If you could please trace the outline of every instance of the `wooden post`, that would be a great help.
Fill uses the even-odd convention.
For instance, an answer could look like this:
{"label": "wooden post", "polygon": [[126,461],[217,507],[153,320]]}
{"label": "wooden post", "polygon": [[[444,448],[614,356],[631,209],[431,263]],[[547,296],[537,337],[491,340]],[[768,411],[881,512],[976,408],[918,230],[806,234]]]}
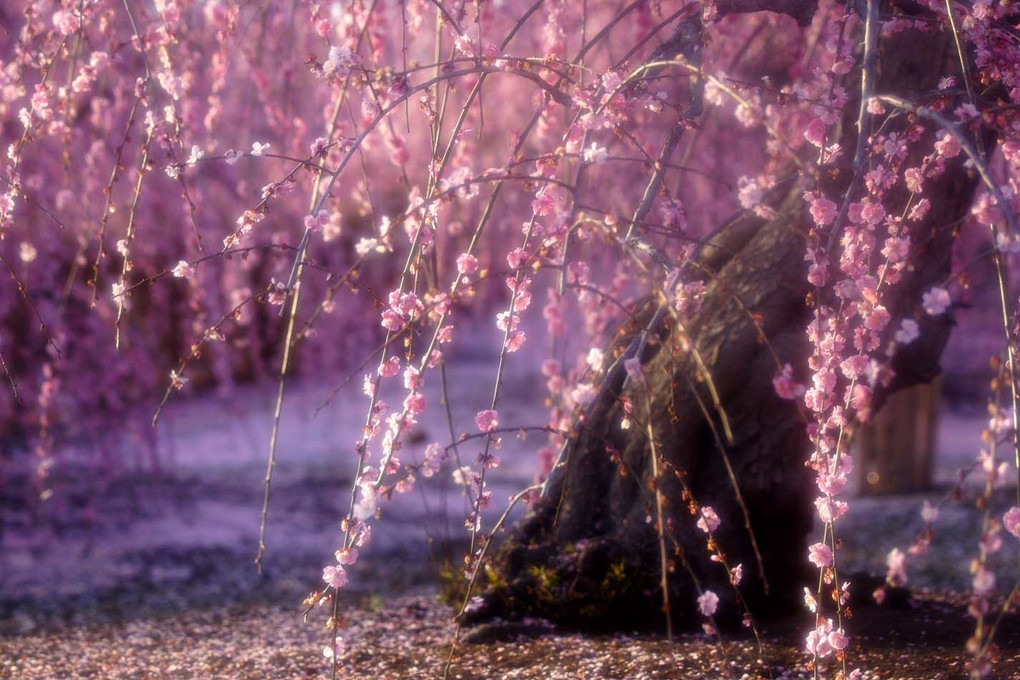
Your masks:
{"label": "wooden post", "polygon": [[938,417],[938,405],[941,389],[941,377],[936,380],[894,393],[870,423],[858,429],[853,442],[856,460],[856,474],[859,493],[867,495],[903,493],[925,490],[931,488]]}

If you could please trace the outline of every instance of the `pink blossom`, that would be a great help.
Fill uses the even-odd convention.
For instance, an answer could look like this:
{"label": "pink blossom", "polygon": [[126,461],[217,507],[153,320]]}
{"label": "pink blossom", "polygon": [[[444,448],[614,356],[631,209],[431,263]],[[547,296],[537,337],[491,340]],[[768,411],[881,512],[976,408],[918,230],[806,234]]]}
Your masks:
{"label": "pink blossom", "polygon": [[832,370],[828,368],[823,368],[816,373],[812,378],[813,385],[818,389],[825,392],[830,392],[835,388],[838,379],[836,373]]}
{"label": "pink blossom", "polygon": [[53,114],[50,104],[50,90],[47,86],[41,85],[36,85],[36,89],[31,98],[32,111],[37,115],[44,120],[50,120]]}
{"label": "pink blossom", "polygon": [[350,69],[357,63],[357,56],[348,48],[337,45],[330,47],[326,61],[323,65],[323,72],[328,76],[335,74],[338,77],[344,77],[350,73]]}
{"label": "pink blossom", "polygon": [[822,492],[827,494],[834,495],[841,493],[847,484],[847,476],[839,471],[834,474],[826,473],[819,474],[817,480],[817,485]]}
{"label": "pink blossom", "polygon": [[850,596],[850,584],[848,581],[844,581],[840,587],[839,592],[839,602],[842,606],[849,602]]}
{"label": "pink blossom", "polygon": [[341,565],[352,565],[357,562],[359,555],[359,551],[355,548],[344,548],[336,551],[335,555],[337,562]]}
{"label": "pink blossom", "polygon": [[311,231],[316,232],[320,231],[330,222],[330,214],[324,209],[320,209],[318,212],[312,215],[307,215],[304,219],[304,226]]}
{"label": "pink blossom", "polygon": [[511,332],[506,341],[505,345],[507,352],[512,353],[518,351],[523,345],[526,339],[526,335],[524,331],[520,330],[516,330]]}
{"label": "pink blossom", "polygon": [[855,355],[844,360],[840,364],[840,370],[846,378],[851,380],[856,379],[863,375],[868,368],[870,362],[868,357],[863,355]]}
{"label": "pink blossom", "polygon": [[701,506],[700,511],[701,518],[697,521],[696,525],[702,532],[709,533],[714,531],[720,526],[721,521],[717,514],[711,506]]}
{"label": "pink blossom", "polygon": [[530,306],[532,298],[531,293],[526,288],[530,283],[531,279],[527,278],[522,281],[519,289],[514,293],[514,305],[515,311],[523,312]]}
{"label": "pink blossom", "polygon": [[475,419],[476,425],[480,431],[486,432],[490,432],[496,429],[499,426],[498,411],[491,409],[478,412]]}
{"label": "pink blossom", "polygon": [[[867,386],[862,384],[856,384],[853,387],[850,403],[851,407],[861,412],[865,411],[870,408],[873,394],[871,389]],[[865,415],[859,412],[858,416],[863,420]]]}
{"label": "pink blossom", "polygon": [[[906,152],[906,139],[902,136],[895,132],[891,132],[885,140],[882,145],[883,152],[891,158],[895,158],[899,157]],[[889,171],[880,166],[874,170],[880,173]],[[890,179],[894,179],[893,175]]]}
{"label": "pink blossom", "polygon": [[173,277],[180,278],[191,279],[195,274],[195,269],[191,264],[184,260],[180,260],[175,266],[172,271]]}
{"label": "pink blossom", "polygon": [[399,314],[405,316],[410,316],[412,319],[417,317],[424,306],[414,293],[404,293],[398,290],[390,291],[388,301],[392,309]]}
{"label": "pink blossom", "polygon": [[170,380],[172,388],[179,390],[185,385],[189,380],[176,370],[170,370]]}
{"label": "pink blossom", "polygon": [[806,638],[806,646],[808,651],[814,655],[820,657],[825,657],[833,652],[833,648],[829,641],[829,634],[832,632],[833,624],[831,619],[825,619],[823,622],[819,623],[815,630],[811,631]]}
{"label": "pink blossom", "polygon": [[[23,263],[28,264],[36,260],[39,251],[30,243],[26,241],[19,244],[19,258]],[[192,274],[194,273],[192,269]]]}
{"label": "pink blossom", "polygon": [[361,494],[354,508],[354,515],[356,519],[362,521],[366,520],[374,515],[376,511],[378,503],[378,494],[376,488],[370,485],[361,485]]}
{"label": "pink blossom", "polygon": [[890,263],[895,263],[904,260],[909,255],[910,249],[910,242],[909,238],[900,238],[890,237],[885,243],[882,253],[889,259]]}
{"label": "pink blossom", "polygon": [[1003,543],[1000,531],[994,525],[989,531],[982,534],[979,541],[982,550],[987,554],[992,554],[998,552],[1001,548]]}
{"label": "pink blossom", "polygon": [[355,252],[360,256],[365,256],[373,252],[386,252],[386,247],[380,244],[379,239],[372,237],[362,237],[355,245]]}
{"label": "pink blossom", "polygon": [[920,168],[909,168],[904,171],[904,177],[908,190],[914,193],[921,193],[923,189],[923,175]]}
{"label": "pink blossom", "polygon": [[823,196],[816,196],[812,194],[809,211],[816,225],[821,226],[825,226],[830,224],[838,217],[838,212],[836,204]]}
{"label": "pink blossom", "polygon": [[976,594],[980,596],[988,596],[995,590],[996,578],[994,572],[981,565],[977,570],[973,579],[973,588]]}
{"label": "pink blossom", "polygon": [[937,520],[939,512],[937,508],[928,501],[924,501],[922,505],[921,514],[922,520],[927,524],[932,524]]}
{"label": "pink blossom", "polygon": [[831,72],[837,75],[844,75],[850,71],[853,68],[854,62],[853,58],[847,55],[843,55],[843,56],[835,60],[831,67]]}
{"label": "pink blossom", "polygon": [[827,128],[825,122],[820,118],[814,118],[809,124],[804,133],[804,138],[809,142],[815,146],[821,148],[824,144]]}
{"label": "pink blossom", "polygon": [[414,391],[405,398],[404,407],[409,414],[413,415],[417,415],[425,411],[427,401],[425,395],[418,391]]}
{"label": "pink blossom", "polygon": [[571,391],[570,396],[573,402],[577,405],[583,407],[590,403],[597,396],[597,391],[591,383],[580,383]]}
{"label": "pink blossom", "polygon": [[52,20],[55,27],[61,35],[67,36],[73,33],[81,27],[81,17],[73,11],[60,9],[53,14]]}
{"label": "pink blossom", "polygon": [[742,564],[738,564],[730,570],[730,579],[732,584],[736,586],[740,584],[742,580],[743,572]]}
{"label": "pink blossom", "polygon": [[829,633],[828,640],[829,645],[834,649],[838,651],[845,649],[849,643],[849,639],[842,629],[838,629]]}
{"label": "pink blossom", "polygon": [[951,299],[948,292],[944,288],[934,287],[927,292],[923,294],[922,305],[926,312],[930,315],[934,316],[944,314],[951,304]]}
{"label": "pink blossom", "polygon": [[759,185],[758,181],[747,177],[741,177],[738,181],[738,199],[742,207],[746,209],[751,209],[760,203],[764,194],[763,188]]}
{"label": "pink blossom", "polygon": [[881,204],[868,201],[861,206],[861,216],[864,221],[871,225],[878,225],[885,217],[886,213]]}
{"label": "pink blossom", "polygon": [[908,215],[908,219],[912,221],[919,221],[924,219],[930,209],[931,205],[929,198],[922,198],[912,207]]}
{"label": "pink blossom", "polygon": [[507,262],[509,267],[514,270],[519,269],[527,257],[527,255],[523,248],[516,248],[507,254]]}
{"label": "pink blossom", "polygon": [[952,158],[958,155],[962,148],[958,140],[947,131],[941,131],[938,136],[939,138],[935,145],[936,151],[942,156],[946,158]]}
{"label": "pink blossom", "polygon": [[[1012,432],[1012,411],[1001,407],[993,416],[989,418],[988,427],[996,437],[1001,437]],[[988,457],[987,452],[982,451],[981,456],[982,460]]]}
{"label": "pink blossom", "polygon": [[659,212],[665,227],[682,231],[686,230],[688,226],[688,220],[682,202],[678,199],[664,200],[659,207]]}
{"label": "pink blossom", "polygon": [[463,54],[470,56],[474,55],[475,51],[474,49],[475,45],[470,36],[465,34],[461,34],[455,40],[454,45],[457,50]]}
{"label": "pink blossom", "polygon": [[619,87],[623,81],[621,74],[618,72],[613,70],[609,70],[601,76],[601,82],[603,89],[611,92]]}
{"label": "pink blossom", "polygon": [[1019,538],[1020,538],[1020,507],[1014,506],[1007,510],[1003,517],[1003,525],[1007,532]]}
{"label": "pink blossom", "polygon": [[327,645],[323,648],[323,656],[327,659],[339,659],[345,654],[345,643],[343,638],[337,635],[333,646]]}
{"label": "pink blossom", "polygon": [[588,148],[584,149],[583,154],[583,160],[588,163],[597,164],[604,162],[608,158],[608,154],[605,148],[598,145],[597,143],[593,141]]}
{"label": "pink blossom", "polygon": [[475,474],[471,470],[470,466],[464,465],[452,472],[452,476],[454,483],[460,486],[467,486],[471,484]]}
{"label": "pink blossom", "polygon": [[822,543],[815,543],[809,547],[809,554],[808,558],[817,568],[827,568],[832,566],[834,556],[832,550],[829,546]]}
{"label": "pink blossom", "polygon": [[886,561],[888,569],[886,579],[887,583],[893,586],[904,586],[907,582],[907,577],[905,567],[905,554],[897,548],[893,548],[888,555]]}
{"label": "pink blossom", "polygon": [[888,324],[891,317],[890,313],[882,306],[878,304],[865,319],[864,326],[868,329],[877,332],[882,331]]}
{"label": "pink blossom", "polygon": [[250,154],[255,157],[260,157],[264,155],[266,150],[270,148],[271,144],[267,143],[261,143],[257,141],[253,143]]}
{"label": "pink blossom", "polygon": [[459,256],[456,261],[458,272],[462,275],[469,275],[478,270],[478,262],[477,258],[470,254],[464,253]]}
{"label": "pink blossom", "polygon": [[506,331],[512,331],[516,329],[520,322],[520,315],[504,311],[496,314],[496,326],[499,330]]}
{"label": "pink blossom", "polygon": [[717,610],[719,601],[719,597],[711,590],[707,590],[697,598],[699,611],[705,616],[708,617],[712,616]]}
{"label": "pink blossom", "polygon": [[959,121],[965,121],[977,118],[980,114],[974,105],[969,102],[960,105],[954,112]]}
{"label": "pink blossom", "polygon": [[348,581],[348,576],[345,570],[340,566],[327,566],[323,571],[323,580],[331,587],[335,589],[339,589],[346,585]]}
{"label": "pink blossom", "polygon": [[820,288],[825,286],[829,279],[828,268],[828,262],[827,258],[809,266],[807,280],[813,285]]}
{"label": "pink blossom", "polygon": [[589,265],[585,262],[579,260],[570,263],[568,266],[568,277],[572,283],[585,284],[589,282],[590,270]]}
{"label": "pink blossom", "polygon": [[556,204],[560,199],[560,192],[551,186],[546,185],[536,193],[536,197],[532,203],[532,209],[537,216],[541,216],[548,215],[554,212]]}
{"label": "pink blossom", "polygon": [[419,370],[410,365],[405,368],[403,376],[403,384],[405,389],[411,390],[416,389],[421,385],[422,380]]}
{"label": "pink blossom", "polygon": [[268,298],[269,303],[276,306],[280,306],[285,302],[287,295],[287,284],[272,278]]}
{"label": "pink blossom", "polygon": [[702,301],[706,292],[705,284],[699,280],[686,283],[680,283],[675,286],[675,305],[679,314],[686,315],[697,313],[701,308]]}
{"label": "pink blossom", "polygon": [[446,293],[440,293],[434,296],[427,296],[426,298],[432,305],[433,312],[438,315],[445,315],[449,313],[452,303],[452,301]]}
{"label": "pink blossom", "polygon": [[391,377],[397,374],[400,368],[400,359],[397,357],[390,357],[389,359],[381,364],[377,370],[382,377]]}
{"label": "pink blossom", "polygon": [[810,612],[815,613],[817,612],[817,602],[815,598],[807,587],[804,587],[803,590],[804,595],[803,598],[805,606]]}
{"label": "pink blossom", "polygon": [[315,157],[325,153],[329,145],[329,141],[327,137],[323,136],[320,136],[313,141],[309,148],[311,157]]}
{"label": "pink blossom", "polygon": [[819,497],[814,502],[820,518],[824,522],[828,523],[837,521],[846,513],[848,506],[846,502],[830,499],[826,497]]}
{"label": "pink blossom", "polygon": [[391,309],[387,309],[382,314],[382,318],[381,325],[388,330],[394,332],[400,330],[403,325],[403,319]]}

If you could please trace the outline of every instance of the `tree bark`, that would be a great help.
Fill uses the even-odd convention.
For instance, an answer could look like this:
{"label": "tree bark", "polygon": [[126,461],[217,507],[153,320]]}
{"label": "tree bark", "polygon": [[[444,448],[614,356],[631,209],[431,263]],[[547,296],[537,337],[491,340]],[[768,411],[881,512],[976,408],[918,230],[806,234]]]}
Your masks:
{"label": "tree bark", "polygon": [[[725,569],[712,558],[691,507],[711,505],[723,522],[713,536],[729,566],[743,565],[742,596],[755,616],[779,615],[801,606],[802,587],[810,581],[805,546],[814,521],[813,499],[819,494],[805,462],[809,453],[804,409],[798,402],[777,397],[772,381],[782,363],[791,362],[799,379],[806,380],[811,351],[805,330],[812,313],[804,259],[805,239],[812,225],[802,195],[809,183],[799,176],[774,189],[772,220],[745,213],[731,220],[698,256],[708,290],[700,311],[679,326],[666,314],[641,357],[646,382],[625,384],[622,370],[607,384],[568,445],[565,464],[554,472],[547,493],[508,537],[487,569],[488,588],[470,620],[538,616],[586,629],[629,628],[660,625],[663,619],[655,488],[663,493],[670,561],[668,576],[673,623],[699,623],[694,580],[719,594],[721,623],[738,621],[742,613]],[[932,205],[928,220],[911,228],[913,268],[885,294],[884,303],[894,318],[887,332],[891,335],[905,316],[920,320],[921,336],[892,360],[897,376],[889,391],[933,378],[952,323],[949,315],[934,317],[918,312],[923,291],[944,283],[949,273],[955,224],[966,215],[977,179],[959,157],[947,163],[947,171],[925,188]],[[938,79],[956,56],[950,35],[907,33],[888,41],[881,54],[878,93],[894,92],[908,99],[936,90]],[[840,140],[849,157],[856,144],[856,105],[847,105]],[[843,196],[855,169],[846,166],[822,183],[827,196]],[[645,422],[651,422],[663,462],[656,482]],[[621,325],[619,348],[652,316],[650,299],[642,319]],[[930,148],[936,130],[930,128],[915,148],[911,166]],[[622,430],[623,396],[634,404],[633,426]],[[713,403],[710,381],[733,434],[725,442],[723,416]],[[743,512],[723,458],[726,454],[748,513]],[[901,186],[888,197],[892,205],[905,205],[908,193]],[[905,116],[886,130],[908,124]]]}

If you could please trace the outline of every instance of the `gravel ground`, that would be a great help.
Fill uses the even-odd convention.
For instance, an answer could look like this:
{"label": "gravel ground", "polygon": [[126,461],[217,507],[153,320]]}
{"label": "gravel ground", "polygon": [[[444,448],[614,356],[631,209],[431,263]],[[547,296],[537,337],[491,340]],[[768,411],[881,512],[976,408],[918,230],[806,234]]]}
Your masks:
{"label": "gravel ground", "polygon": [[[316,653],[326,639],[323,627],[302,620],[297,607],[255,605],[197,609],[178,615],[0,638],[0,678],[183,678],[327,678],[323,657]],[[751,640],[720,642],[705,635],[681,635],[672,646],[662,637],[642,635],[584,636],[555,631],[538,621],[524,626],[510,626],[492,642],[458,644],[452,656],[450,679],[513,678],[543,680],[575,679],[730,678],[807,678],[812,676],[791,624],[765,632],[765,663],[761,662],[758,646]],[[449,611],[433,597],[418,596],[368,601],[349,611],[344,632],[349,650],[339,677],[356,680],[441,678],[454,632]],[[965,677],[961,644],[952,638],[965,630],[959,606],[927,593],[914,598],[906,610],[865,612],[860,616],[858,636],[848,655],[849,666],[866,668],[863,678],[942,680]],[[1020,678],[1020,650],[1013,621],[993,678]],[[832,677],[835,665],[823,667],[823,677]]]}
{"label": "gravel ground", "polygon": [[[295,391],[282,429],[288,437],[276,471],[268,537],[267,574],[257,577],[252,563],[257,537],[269,400],[257,392],[219,404],[190,402],[171,410],[163,457],[172,464],[159,475],[136,473],[113,479],[93,503],[94,518],[39,530],[24,514],[4,514],[0,570],[0,678],[324,678],[325,611],[315,611],[303,622],[299,602],[317,585],[339,538],[337,521],[347,500],[351,466],[337,463],[335,432],[358,419],[357,410],[343,405],[326,423],[304,417],[319,402],[321,391]],[[413,493],[386,504],[373,541],[352,574],[348,602],[344,678],[440,678],[454,632],[450,611],[437,601],[437,572],[463,554],[463,500],[448,479],[434,478]],[[644,635],[579,636],[541,624],[487,630],[487,643],[458,645],[450,678],[699,678],[810,677],[801,647],[809,621],[793,620],[765,630],[766,666],[752,641],[728,639],[722,644],[703,635],[679,637],[672,649],[664,638]],[[975,623],[963,611],[981,520],[969,501],[943,505],[929,554],[910,557],[908,566],[914,597],[899,608],[860,607],[849,626],[855,635],[848,662],[867,670],[866,678],[965,678],[963,646]],[[982,423],[980,415],[945,414],[934,490],[927,494],[854,499],[841,526],[843,570],[885,574],[884,556],[893,546],[906,550],[922,527],[919,512],[922,501],[941,502],[959,467],[971,461]],[[530,481],[535,442],[508,438],[494,483],[493,506]],[[1020,622],[1008,615],[998,630],[1001,651],[994,678],[1020,678]],[[1020,580],[1015,545],[1008,545],[994,565],[1002,592]],[[518,423],[542,423],[541,405],[521,403],[507,409]],[[465,404],[488,388],[471,373],[455,377]],[[995,504],[1008,504],[1014,489],[1000,489]],[[470,423],[470,413],[461,408],[457,422]],[[439,436],[424,426],[419,441]],[[422,442],[403,452],[417,456]]]}

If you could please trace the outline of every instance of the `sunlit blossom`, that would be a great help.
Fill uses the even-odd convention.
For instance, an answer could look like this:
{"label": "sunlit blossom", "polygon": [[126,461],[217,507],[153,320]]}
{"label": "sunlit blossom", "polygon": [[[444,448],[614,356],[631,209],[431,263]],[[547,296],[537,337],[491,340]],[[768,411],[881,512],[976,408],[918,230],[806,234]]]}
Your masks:
{"label": "sunlit blossom", "polygon": [[707,590],[697,598],[699,611],[705,616],[713,616],[717,610],[719,602],[719,598],[717,594],[710,590]]}

